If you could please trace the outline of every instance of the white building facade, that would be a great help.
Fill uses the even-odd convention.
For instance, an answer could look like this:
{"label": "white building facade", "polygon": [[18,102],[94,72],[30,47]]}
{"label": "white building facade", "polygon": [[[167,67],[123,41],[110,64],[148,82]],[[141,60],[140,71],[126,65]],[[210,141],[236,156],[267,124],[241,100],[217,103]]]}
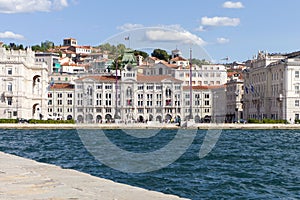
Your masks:
{"label": "white building facade", "polygon": [[1,96],[0,103],[0,118],[9,118],[14,119],[18,118],[33,119],[44,119],[47,114],[47,98],[48,76],[48,67],[45,63],[37,64],[35,62],[35,54],[29,47],[26,51],[20,50],[16,51],[12,50],[7,50],[4,48],[0,47],[0,83],[1,81],[0,92]]}
{"label": "white building facade", "polygon": [[[193,65],[192,71],[192,84],[193,86],[200,85],[206,86],[223,85],[227,82],[227,71],[224,65],[215,65],[211,64],[213,65],[203,65],[201,66]],[[175,70],[174,77],[177,79],[182,80],[184,85],[189,85],[190,81],[190,69],[188,68],[180,69]]]}
{"label": "white building facade", "polygon": [[233,73],[229,80],[226,84],[226,95],[227,103],[226,118],[226,122],[230,123],[237,122],[242,122],[240,121],[244,119],[243,110],[243,106],[244,86],[244,81],[241,74],[237,72]]}
{"label": "white building facade", "polygon": [[89,76],[76,80],[75,93],[75,102],[76,106],[75,113],[75,118],[78,123],[108,123],[116,121],[119,121],[127,123],[136,122],[171,122],[172,119],[182,116],[181,102],[182,92],[182,82],[170,76],[145,76],[137,73],[134,69],[133,71],[123,71],[121,77],[109,76]]}
{"label": "white building facade", "polygon": [[257,119],[275,119],[286,120],[291,123],[293,123],[299,119],[300,111],[300,57],[300,52],[296,52],[288,54],[277,54],[273,55],[261,52],[260,51],[257,58],[247,63],[249,67],[245,72],[245,90],[244,107],[245,117]]}

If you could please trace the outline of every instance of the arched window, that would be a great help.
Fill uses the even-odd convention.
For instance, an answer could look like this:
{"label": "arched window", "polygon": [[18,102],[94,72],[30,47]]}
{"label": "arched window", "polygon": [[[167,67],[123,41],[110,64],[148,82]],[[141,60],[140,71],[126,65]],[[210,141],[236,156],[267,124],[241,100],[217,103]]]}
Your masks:
{"label": "arched window", "polygon": [[131,87],[128,87],[126,91],[126,96],[131,98],[132,96],[132,91]]}
{"label": "arched window", "polygon": [[172,93],[171,89],[169,88],[167,88],[166,91],[166,95],[167,99],[169,97],[171,97]]}
{"label": "arched window", "polygon": [[13,86],[11,82],[9,82],[7,86],[7,90],[10,92],[12,92],[12,90]]}
{"label": "arched window", "polygon": [[88,86],[87,91],[87,95],[92,96],[92,87],[90,86]]}

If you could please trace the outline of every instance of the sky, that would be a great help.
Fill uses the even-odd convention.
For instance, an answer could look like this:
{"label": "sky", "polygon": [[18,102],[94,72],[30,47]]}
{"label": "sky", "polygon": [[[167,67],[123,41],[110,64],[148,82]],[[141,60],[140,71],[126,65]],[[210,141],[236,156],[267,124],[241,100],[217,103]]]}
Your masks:
{"label": "sky", "polygon": [[[96,46],[108,42],[112,44],[122,43],[131,48],[149,51],[154,48],[166,49],[168,53],[176,48],[182,51],[184,57],[188,57],[192,54],[193,58],[210,60],[217,63],[232,62],[242,62],[252,58],[257,52],[262,50],[272,53],[287,53],[299,50],[300,40],[300,27],[298,21],[300,17],[300,1],[294,0],[260,0],[245,0],[237,1],[215,0],[189,0],[185,1],[171,0],[164,0],[140,1],[136,0],[124,1],[111,0],[107,1],[93,0],[0,0],[0,41],[8,44],[12,42],[26,46],[32,46],[48,40],[58,45],[62,44],[64,38],[76,38],[79,45],[87,45]],[[129,36],[129,40],[124,39]]]}

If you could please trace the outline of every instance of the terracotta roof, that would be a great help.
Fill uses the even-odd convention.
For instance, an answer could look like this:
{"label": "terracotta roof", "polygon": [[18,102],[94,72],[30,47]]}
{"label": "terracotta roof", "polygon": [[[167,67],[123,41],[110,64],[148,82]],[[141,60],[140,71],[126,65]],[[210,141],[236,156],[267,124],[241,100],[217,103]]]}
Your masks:
{"label": "terracotta roof", "polygon": [[227,77],[230,78],[234,76],[236,77],[237,75],[239,79],[243,79],[243,77],[242,73],[238,72],[227,72]]}
{"label": "terracotta roof", "polygon": [[75,46],[76,48],[80,48],[91,49],[91,46]]}
{"label": "terracotta roof", "polygon": [[78,66],[78,65],[74,63],[70,63],[66,62],[60,65],[63,66]]}
{"label": "terracotta roof", "polygon": [[176,68],[180,67],[174,64],[169,64],[169,63],[165,61],[161,61],[160,63],[161,63],[168,67],[178,69]]}
{"label": "terracotta roof", "polygon": [[61,83],[59,84],[52,84],[54,85],[50,86],[50,89],[53,89],[51,90],[56,89],[74,89],[74,85],[67,83]]}
{"label": "terracotta roof", "polygon": [[[116,81],[116,77],[114,76],[85,76],[87,77],[83,77],[76,80],[92,79],[96,81],[110,82],[114,82]],[[118,79],[120,79],[119,76]]]}
{"label": "terracotta roof", "polygon": [[176,57],[170,60],[173,61],[188,61],[188,60],[180,56]]}
{"label": "terracotta roof", "polygon": [[174,78],[174,77],[168,75],[164,75],[150,76],[146,76],[142,74],[138,74],[137,77],[137,81],[140,82],[151,82],[149,83],[156,82],[160,82],[166,79],[168,79],[174,82],[182,83],[182,81]]}
{"label": "terracotta roof", "polygon": [[[206,86],[202,85],[201,86],[199,85],[195,86],[192,86],[192,89],[195,90],[204,90],[215,89],[224,88],[227,86],[223,85],[218,85],[208,86],[204,85]],[[183,86],[183,90],[189,90],[190,88],[190,86]]]}

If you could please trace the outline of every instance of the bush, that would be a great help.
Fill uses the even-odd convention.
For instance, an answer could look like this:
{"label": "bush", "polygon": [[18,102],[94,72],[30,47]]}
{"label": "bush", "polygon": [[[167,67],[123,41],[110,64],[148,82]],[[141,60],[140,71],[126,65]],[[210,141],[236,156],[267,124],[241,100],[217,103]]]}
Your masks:
{"label": "bush", "polygon": [[248,119],[248,123],[259,123],[261,122],[257,119]]}
{"label": "bush", "polygon": [[284,119],[279,120],[271,119],[265,119],[261,120],[255,119],[250,119],[249,118],[248,123],[257,123],[272,124],[286,124],[289,122],[286,120],[282,120]]}
{"label": "bush", "polygon": [[18,120],[16,119],[0,119],[0,123],[18,123]]}
{"label": "bush", "polygon": [[72,119],[73,120],[42,120],[30,119],[29,122],[31,124],[73,124],[76,122]]}

